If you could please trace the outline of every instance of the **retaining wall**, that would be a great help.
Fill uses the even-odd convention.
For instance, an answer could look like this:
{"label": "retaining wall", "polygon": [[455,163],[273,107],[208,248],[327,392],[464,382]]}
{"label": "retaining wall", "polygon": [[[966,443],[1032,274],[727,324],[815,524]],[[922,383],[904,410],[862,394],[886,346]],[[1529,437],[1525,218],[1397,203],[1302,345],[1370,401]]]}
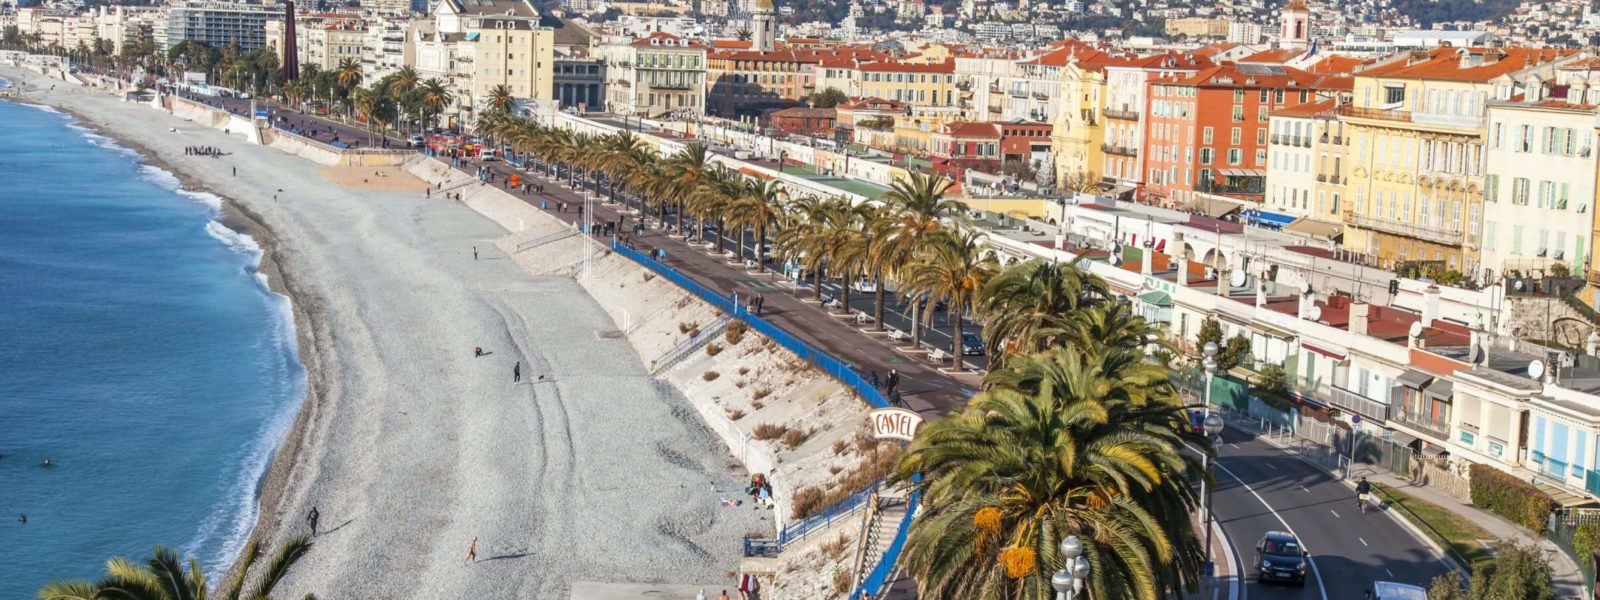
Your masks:
{"label": "retaining wall", "polygon": [[284,152],[305,158],[321,164],[332,166],[352,166],[375,167],[400,166],[417,156],[417,152],[405,151],[363,150],[342,149],[275,128],[263,128],[264,144]]}

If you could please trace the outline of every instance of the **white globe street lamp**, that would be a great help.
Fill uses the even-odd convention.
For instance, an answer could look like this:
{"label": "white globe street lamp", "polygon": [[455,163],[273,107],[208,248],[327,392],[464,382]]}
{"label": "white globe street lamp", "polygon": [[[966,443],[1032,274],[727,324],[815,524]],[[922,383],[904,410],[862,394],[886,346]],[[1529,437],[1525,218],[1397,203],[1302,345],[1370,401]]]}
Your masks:
{"label": "white globe street lamp", "polygon": [[1057,593],[1056,600],[1070,600],[1078,595],[1086,585],[1091,568],[1089,561],[1083,555],[1083,544],[1077,536],[1069,536],[1061,542],[1060,549],[1065,561],[1064,568],[1055,572],[1051,579],[1051,585]]}

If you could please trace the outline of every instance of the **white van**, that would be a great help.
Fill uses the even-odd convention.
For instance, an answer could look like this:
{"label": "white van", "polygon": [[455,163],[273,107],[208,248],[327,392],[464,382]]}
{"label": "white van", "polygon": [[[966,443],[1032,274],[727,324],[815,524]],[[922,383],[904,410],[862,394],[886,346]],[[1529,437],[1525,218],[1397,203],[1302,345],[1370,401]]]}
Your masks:
{"label": "white van", "polygon": [[1368,600],[1427,600],[1427,591],[1421,587],[1391,582],[1380,581],[1373,583],[1372,589],[1367,592],[1366,596]]}

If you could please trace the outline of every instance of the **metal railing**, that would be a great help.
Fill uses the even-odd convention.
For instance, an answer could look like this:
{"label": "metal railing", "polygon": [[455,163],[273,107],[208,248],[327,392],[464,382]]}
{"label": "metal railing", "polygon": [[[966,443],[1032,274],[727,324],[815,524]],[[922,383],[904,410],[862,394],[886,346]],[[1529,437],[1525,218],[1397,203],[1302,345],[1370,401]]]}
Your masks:
{"label": "metal railing", "polygon": [[1391,409],[1390,405],[1373,400],[1358,393],[1335,386],[1327,386],[1328,397],[1330,404],[1340,409],[1356,413],[1366,418],[1384,422],[1390,418]]}
{"label": "metal railing", "polygon": [[1406,224],[1360,215],[1351,215],[1349,219],[1350,223],[1358,227],[1429,241],[1450,245],[1461,245],[1465,235],[1459,230],[1442,229],[1431,227]]}
{"label": "metal railing", "polygon": [[1442,441],[1449,441],[1448,425],[1441,425],[1426,421],[1407,414],[1402,410],[1395,410],[1390,420],[1434,437]]}
{"label": "metal railing", "polygon": [[1138,121],[1141,117],[1141,113],[1137,111],[1125,110],[1105,109],[1101,113],[1108,118],[1132,121]]}
{"label": "metal railing", "polygon": [[[921,498],[922,492],[919,488],[908,497],[904,515],[893,540],[865,579],[850,598],[860,598],[864,592],[869,593],[874,597],[881,597],[883,590],[889,582],[889,578],[902,550]],[[920,482],[920,475],[914,478]]]}
{"label": "metal railing", "polygon": [[780,530],[775,538],[760,538],[748,536],[744,538],[745,556],[776,556],[791,544],[806,539],[811,533],[825,529],[836,522],[850,517],[862,509],[877,491],[882,482],[881,478],[807,518],[786,525]]}
{"label": "metal railing", "polygon": [[1138,149],[1131,147],[1127,147],[1109,144],[1102,144],[1102,150],[1107,153],[1131,157],[1137,157],[1138,153]]}

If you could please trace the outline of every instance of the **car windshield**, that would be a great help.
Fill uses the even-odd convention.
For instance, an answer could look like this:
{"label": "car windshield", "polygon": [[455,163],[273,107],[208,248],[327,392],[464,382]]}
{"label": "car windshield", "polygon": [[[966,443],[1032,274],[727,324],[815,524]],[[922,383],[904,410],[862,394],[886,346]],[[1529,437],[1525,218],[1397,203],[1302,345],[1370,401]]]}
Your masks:
{"label": "car windshield", "polygon": [[1282,555],[1286,556],[1291,555],[1298,556],[1301,551],[1297,541],[1289,540],[1277,540],[1269,539],[1264,541],[1263,550],[1263,554],[1272,555]]}

